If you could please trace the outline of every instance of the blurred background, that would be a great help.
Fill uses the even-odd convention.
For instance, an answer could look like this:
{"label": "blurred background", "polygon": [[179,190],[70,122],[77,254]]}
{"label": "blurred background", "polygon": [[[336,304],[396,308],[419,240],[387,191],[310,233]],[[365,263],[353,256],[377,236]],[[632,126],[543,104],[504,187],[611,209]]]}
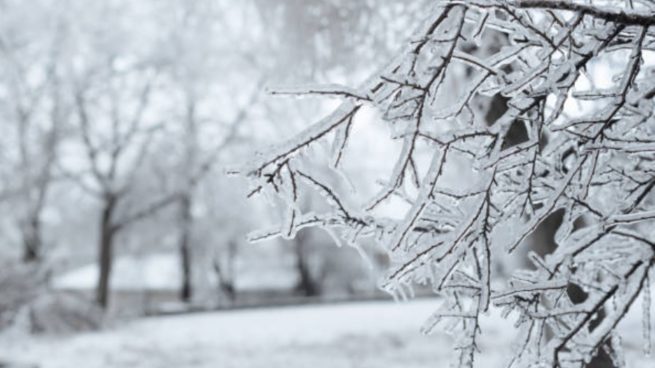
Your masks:
{"label": "blurred background", "polygon": [[[272,241],[256,245],[245,244],[247,232],[279,221],[279,210],[260,201],[247,201],[248,185],[224,174],[228,168],[247,162],[257,149],[285,139],[328,112],[335,101],[275,97],[266,92],[271,87],[311,83],[341,82],[355,85],[379,68],[411,33],[420,1],[255,0],[235,1],[197,0],[96,1],[4,0],[0,2],[0,114],[3,123],[0,141],[0,252],[3,295],[16,288],[15,307],[3,308],[0,320],[7,325],[22,307],[36,302],[26,292],[33,289],[37,299],[71,296],[87,299],[108,313],[134,315],[156,313],[164,308],[187,309],[282,303],[293,297],[335,298],[368,297],[375,294],[375,267],[366,267],[354,249],[333,247],[329,235],[308,230],[293,241]],[[361,171],[376,169],[362,162]]]}
{"label": "blurred background", "polygon": [[[386,261],[384,254],[371,248],[337,247],[327,232],[305,230],[293,240],[275,240],[254,244],[245,241],[247,232],[279,223],[282,210],[261,200],[248,200],[248,183],[226,175],[226,171],[248,161],[258,151],[287,138],[330,111],[338,100],[276,97],[267,92],[273,87],[320,83],[342,83],[355,86],[383,65],[413,32],[426,0],[341,0],[95,0],[0,0],[0,295],[0,366],[77,366],[60,345],[57,359],[47,352],[62,335],[69,338],[88,331],[107,331],[145,316],[186,315],[193,312],[258,307],[389,299],[377,289],[376,281]],[[364,143],[351,149],[354,156],[383,157],[395,148]],[[384,162],[353,160],[347,170],[363,177],[384,168]],[[371,118],[371,141],[389,133]],[[100,356],[91,353],[84,365],[88,366]],[[205,359],[214,365],[224,358]],[[105,361],[97,366],[115,366]]]}

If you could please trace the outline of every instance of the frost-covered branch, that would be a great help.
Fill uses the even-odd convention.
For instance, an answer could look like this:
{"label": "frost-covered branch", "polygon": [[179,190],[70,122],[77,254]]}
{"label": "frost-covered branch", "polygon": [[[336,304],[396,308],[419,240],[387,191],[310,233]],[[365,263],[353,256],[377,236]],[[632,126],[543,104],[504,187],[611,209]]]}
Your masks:
{"label": "frost-covered branch", "polygon": [[[276,197],[289,206],[288,217],[279,228],[256,234],[256,239],[272,236],[291,236],[301,227],[320,226],[355,244],[367,238],[375,239],[388,253],[392,262],[383,287],[400,298],[411,296],[416,285],[428,285],[443,298],[443,304],[426,325],[426,332],[441,324],[457,335],[458,366],[472,366],[476,351],[480,320],[493,303],[518,319],[520,348],[508,365],[522,367],[540,363],[557,367],[582,367],[601,349],[611,350],[614,357],[621,356],[614,329],[643,291],[655,261],[655,242],[649,230],[655,217],[651,193],[655,183],[653,64],[646,56],[655,42],[652,30],[654,5],[650,2],[489,1],[443,1],[431,11],[405,49],[388,65],[357,89],[333,85],[286,90],[290,93],[324,95],[345,99],[335,112],[239,171],[253,182],[253,192]],[[377,110],[401,148],[388,175],[382,181],[377,194],[353,202],[347,193],[334,189],[319,179],[303,157],[312,155],[323,143],[332,143],[332,169],[339,169],[338,163],[350,160],[347,143],[353,139],[363,106]],[[560,212],[564,213],[547,257],[528,251],[528,241],[545,221]],[[493,263],[505,253],[523,252],[534,266],[530,269],[519,269],[504,287]],[[321,193],[330,211],[302,214],[295,202],[306,190]],[[409,204],[397,219],[380,216],[379,207],[392,204],[397,195]],[[572,287],[587,295],[582,302],[571,296]],[[612,76],[600,66],[610,65]]]}

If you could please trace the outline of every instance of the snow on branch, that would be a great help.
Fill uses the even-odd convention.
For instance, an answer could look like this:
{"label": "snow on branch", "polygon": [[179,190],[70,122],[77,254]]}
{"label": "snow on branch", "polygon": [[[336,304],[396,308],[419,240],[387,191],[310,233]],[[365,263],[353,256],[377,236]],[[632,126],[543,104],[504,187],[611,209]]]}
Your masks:
{"label": "snow on branch", "polygon": [[[412,295],[414,288],[429,286],[444,302],[426,324],[426,331],[442,326],[456,335],[456,365],[472,367],[478,348],[480,321],[492,304],[504,309],[518,328],[518,348],[508,366],[582,367],[602,349],[620,363],[621,349],[614,329],[640,296],[650,304],[649,275],[655,263],[655,241],[651,231],[655,217],[655,203],[651,194],[655,181],[655,125],[652,76],[653,62],[645,54],[654,51],[655,3],[644,1],[585,1],[492,0],[486,1],[441,1],[418,27],[418,32],[392,62],[358,88],[333,85],[282,89],[277,94],[321,95],[345,100],[333,113],[237,171],[251,180],[254,193],[273,194],[289,206],[288,217],[279,227],[252,235],[255,240],[276,236],[292,236],[298,229],[315,225],[356,244],[370,237],[389,253],[391,264],[382,286],[400,299]],[[383,179],[365,178],[382,185],[372,197],[349,201],[340,186],[324,181],[318,170],[312,147],[326,144],[333,146],[331,169],[337,171],[346,160],[393,160],[393,167]],[[365,129],[355,129],[363,105],[376,110],[393,131],[389,139],[398,141],[400,150],[396,157],[351,157],[345,148],[355,134],[366,134]],[[541,238],[552,251],[542,256],[530,249],[544,222],[561,213],[562,220],[555,233]],[[495,265],[507,252],[523,254],[527,264],[514,266],[514,276],[505,284]],[[296,204],[299,194],[315,191],[326,200],[321,211],[302,214]],[[379,216],[378,207],[391,204],[396,196],[410,204],[398,220]],[[581,289],[586,298],[581,301],[571,296],[571,288]],[[645,336],[650,337],[650,317],[645,313]]]}
{"label": "snow on branch", "polygon": [[646,11],[639,11],[628,9],[616,9],[611,6],[596,6],[580,2],[559,0],[515,0],[508,3],[518,8],[527,9],[533,8],[537,9],[568,10],[581,14],[588,15],[611,22],[627,25],[651,26],[655,24],[655,14],[652,10]]}

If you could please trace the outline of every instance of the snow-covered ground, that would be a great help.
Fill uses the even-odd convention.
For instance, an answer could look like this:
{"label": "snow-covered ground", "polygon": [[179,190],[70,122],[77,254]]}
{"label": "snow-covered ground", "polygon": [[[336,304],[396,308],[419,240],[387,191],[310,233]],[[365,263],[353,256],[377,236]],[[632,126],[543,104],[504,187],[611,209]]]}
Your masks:
{"label": "snow-covered ground", "polygon": [[[419,328],[439,302],[433,299],[423,299],[400,304],[388,302],[373,302],[333,305],[260,309],[141,319],[100,332],[64,337],[19,338],[15,335],[0,336],[0,362],[4,359],[33,364],[41,368],[185,367],[240,368],[383,368],[447,367],[450,354],[450,338],[443,334],[424,336],[419,333]],[[494,314],[483,323],[484,337],[481,346],[483,352],[478,362],[480,367],[501,367],[511,349],[511,329]],[[653,367],[653,361],[641,355],[641,325],[637,318],[641,313],[637,310],[621,328],[628,332],[626,342],[631,367]]]}
{"label": "snow-covered ground", "polygon": [[[110,283],[114,291],[180,290],[182,277],[178,253],[156,253],[143,256],[121,256],[114,260]],[[263,290],[290,290],[299,282],[295,267],[295,254],[276,254],[270,257],[263,257],[267,253],[259,253],[257,258],[249,259],[245,262],[237,260],[238,277],[235,278],[235,288],[240,291]],[[95,289],[99,271],[97,263],[91,263],[57,276],[53,280],[54,289],[64,290],[87,291],[91,292]],[[217,281],[212,273],[208,272],[211,290],[215,290]]]}

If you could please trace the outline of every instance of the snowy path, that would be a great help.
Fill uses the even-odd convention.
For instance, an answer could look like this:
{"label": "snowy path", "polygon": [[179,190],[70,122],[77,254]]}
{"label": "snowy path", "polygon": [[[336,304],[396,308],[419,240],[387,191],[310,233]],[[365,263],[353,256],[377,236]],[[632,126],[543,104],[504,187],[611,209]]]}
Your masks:
{"label": "snowy path", "polygon": [[[450,339],[444,335],[424,336],[417,332],[438,302],[431,300],[420,300],[402,304],[378,302],[323,306],[264,309],[152,318],[135,321],[126,325],[100,332],[60,338],[18,339],[6,336],[0,339],[0,357],[27,363],[36,363],[41,368],[66,368],[75,367],[96,368],[141,367],[283,368],[393,368],[446,367],[449,359]],[[492,317],[483,326],[486,335],[481,346],[484,352],[482,367],[499,367],[510,349],[509,336],[499,326],[498,318]],[[642,357],[633,367],[648,367],[647,359]],[[634,351],[641,340],[629,341]],[[635,335],[640,336],[640,328],[636,328]]]}

